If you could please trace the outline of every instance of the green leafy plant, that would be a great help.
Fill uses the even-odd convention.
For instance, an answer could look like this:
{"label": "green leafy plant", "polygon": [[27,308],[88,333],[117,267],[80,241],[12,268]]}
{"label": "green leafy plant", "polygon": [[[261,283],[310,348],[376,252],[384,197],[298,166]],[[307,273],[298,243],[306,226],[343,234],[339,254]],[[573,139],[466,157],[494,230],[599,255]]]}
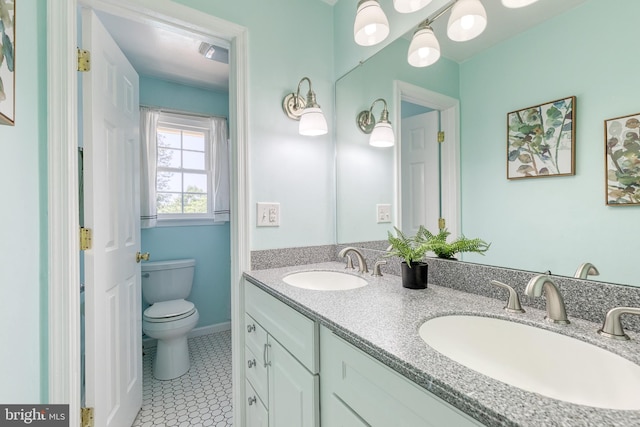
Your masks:
{"label": "green leafy plant", "polygon": [[428,249],[423,246],[422,242],[418,242],[415,237],[411,237],[407,236],[394,226],[396,233],[396,237],[390,232],[388,232],[388,240],[390,244],[386,256],[396,256],[402,258],[410,267],[412,263],[421,261]]}
{"label": "green leafy plant", "polygon": [[447,239],[451,233],[445,229],[440,229],[438,234],[433,234],[421,225],[414,240],[427,252],[431,251],[441,258],[449,259],[454,258],[455,253],[469,252],[478,253],[483,255],[489,249],[490,244],[479,238],[469,239],[462,235],[448,244]]}
{"label": "green leafy plant", "polygon": [[388,231],[388,240],[390,244],[388,251],[387,256],[397,256],[403,259],[410,267],[412,263],[421,261],[427,252],[434,252],[438,257],[448,259],[453,259],[455,254],[463,252],[469,252],[478,253],[483,255],[489,248],[490,244],[479,238],[469,239],[464,236],[461,236],[451,242],[446,242],[451,233],[445,229],[440,229],[438,234],[434,234],[421,225],[415,236],[411,237],[404,234],[398,229],[394,227],[397,236]]}

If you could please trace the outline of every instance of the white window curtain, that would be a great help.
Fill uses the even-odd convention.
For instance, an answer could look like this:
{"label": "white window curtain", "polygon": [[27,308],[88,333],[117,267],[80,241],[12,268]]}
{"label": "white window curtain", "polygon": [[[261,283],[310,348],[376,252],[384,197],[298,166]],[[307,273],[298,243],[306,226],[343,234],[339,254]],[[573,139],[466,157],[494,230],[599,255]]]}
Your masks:
{"label": "white window curtain", "polygon": [[230,189],[229,180],[230,176],[229,167],[230,162],[229,155],[229,146],[227,124],[227,119],[213,116],[210,120],[210,132],[212,145],[211,154],[209,157],[210,167],[213,172],[214,206],[213,205],[214,222],[221,222],[229,221],[230,215]]}
{"label": "white window curtain", "polygon": [[140,190],[141,202],[140,206],[141,228],[151,228],[156,226],[157,220],[156,197],[156,180],[157,158],[157,125],[160,112],[159,110],[146,107],[140,107],[140,150],[141,154],[140,161]]}

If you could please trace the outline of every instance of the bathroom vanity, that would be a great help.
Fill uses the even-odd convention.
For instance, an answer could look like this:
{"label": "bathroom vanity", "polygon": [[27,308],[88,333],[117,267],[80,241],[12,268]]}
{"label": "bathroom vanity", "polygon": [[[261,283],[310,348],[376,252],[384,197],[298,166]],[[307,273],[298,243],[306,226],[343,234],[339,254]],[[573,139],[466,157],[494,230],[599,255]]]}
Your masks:
{"label": "bathroom vanity", "polygon": [[245,414],[249,425],[272,426],[296,425],[313,426],[444,426],[504,426],[605,425],[628,426],[640,425],[640,408],[628,410],[600,408],[568,402],[528,391],[491,378],[450,359],[432,348],[420,337],[419,328],[429,319],[455,314],[505,319],[573,337],[621,356],[636,364],[640,364],[640,335],[629,331],[632,341],[616,341],[599,336],[595,331],[602,325],[573,317],[569,325],[553,325],[544,321],[545,312],[531,307],[523,314],[509,314],[504,311],[504,301],[433,285],[424,290],[402,289],[400,277],[387,274],[381,277],[349,272],[367,281],[367,285],[352,289],[327,291],[306,289],[288,284],[282,279],[292,273],[304,271],[345,271],[343,263],[326,263],[250,271],[244,274],[246,387]]}

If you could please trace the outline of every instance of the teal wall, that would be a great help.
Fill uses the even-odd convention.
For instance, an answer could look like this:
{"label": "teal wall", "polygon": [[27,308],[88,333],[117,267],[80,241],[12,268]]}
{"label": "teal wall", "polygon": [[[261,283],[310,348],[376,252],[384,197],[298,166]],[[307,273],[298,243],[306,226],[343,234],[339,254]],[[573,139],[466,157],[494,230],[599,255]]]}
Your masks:
{"label": "teal wall", "polygon": [[[640,234],[637,224],[640,207],[606,207],[605,199],[604,119],[639,113],[640,87],[638,83],[637,39],[629,30],[637,27],[640,5],[637,0],[620,0],[613,3],[596,0],[590,1],[516,37],[487,50],[461,65],[460,84],[462,122],[462,229],[467,237],[481,237],[493,243],[486,256],[465,256],[464,260],[509,266],[572,276],[579,264],[586,261],[596,264],[603,280],[628,284],[636,274],[637,255],[640,251]],[[506,116],[508,112],[566,97],[576,95],[576,176],[507,181],[506,176]]]}
{"label": "teal wall", "polygon": [[46,1],[24,0],[19,2],[17,13],[19,18],[16,37],[16,81],[15,126],[0,125],[0,144],[3,162],[0,171],[3,204],[0,212],[0,403],[45,402],[47,397],[47,225],[46,72]]}
{"label": "teal wall", "polygon": [[[150,252],[152,260],[161,260],[187,258],[192,258],[196,260],[193,288],[189,300],[195,303],[200,315],[197,327],[209,326],[230,320],[230,223],[218,225],[162,227],[143,229],[141,234],[142,252]],[[140,104],[227,117],[229,108],[228,93],[203,89],[169,82],[150,77],[140,76]]]}
{"label": "teal wall", "polygon": [[[243,0],[226,1],[194,0],[178,0],[183,4],[248,28],[248,62],[250,194],[251,250],[330,244],[335,242],[335,190],[334,149],[332,137],[333,111],[333,8],[327,3],[317,0],[289,0],[267,1]],[[298,122],[288,119],[282,110],[282,100],[287,93],[294,92],[301,78],[306,76],[310,78],[319,103],[323,110],[330,126],[329,134],[317,137],[302,137],[297,132]],[[256,202],[280,202],[280,227],[255,227]],[[306,95],[307,87],[306,81],[300,89]]]}

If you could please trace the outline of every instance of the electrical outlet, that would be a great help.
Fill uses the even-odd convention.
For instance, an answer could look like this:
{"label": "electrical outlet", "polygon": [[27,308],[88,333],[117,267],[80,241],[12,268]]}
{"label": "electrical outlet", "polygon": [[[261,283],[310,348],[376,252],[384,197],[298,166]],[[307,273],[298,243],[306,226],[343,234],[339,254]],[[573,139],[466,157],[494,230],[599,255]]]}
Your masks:
{"label": "electrical outlet", "polygon": [[280,224],[280,203],[275,203],[257,202],[257,208],[256,221],[258,227],[278,227]]}
{"label": "electrical outlet", "polygon": [[391,221],[391,205],[389,204],[377,204],[376,207],[376,213],[377,223],[390,223]]}

